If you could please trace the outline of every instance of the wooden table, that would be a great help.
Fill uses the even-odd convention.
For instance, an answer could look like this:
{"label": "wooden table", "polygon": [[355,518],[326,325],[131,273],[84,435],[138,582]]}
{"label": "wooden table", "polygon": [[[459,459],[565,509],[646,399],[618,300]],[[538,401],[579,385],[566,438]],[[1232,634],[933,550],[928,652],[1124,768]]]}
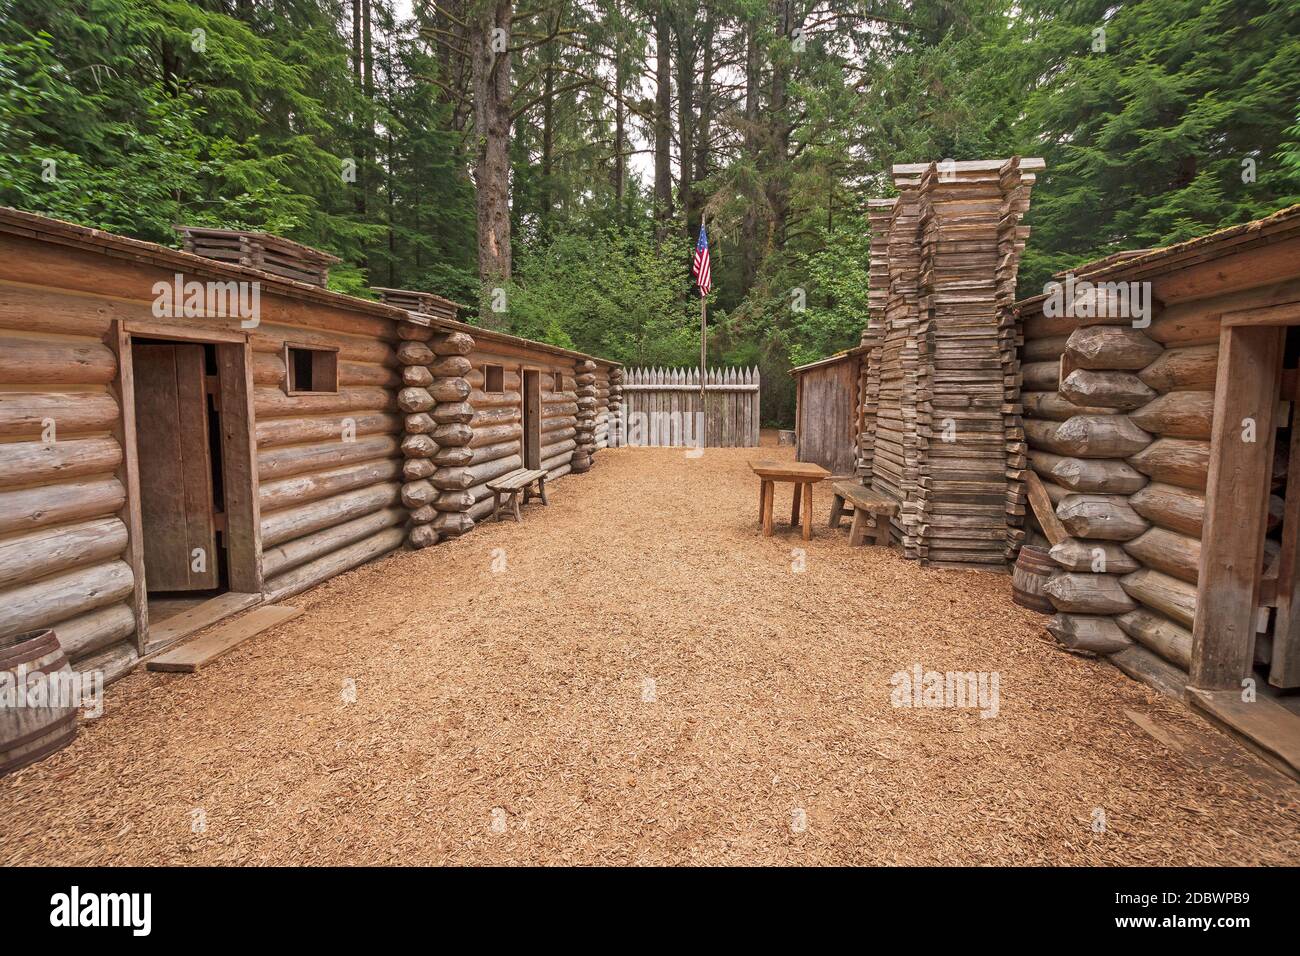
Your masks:
{"label": "wooden table", "polygon": [[773,517],[774,487],[776,482],[790,482],[795,485],[791,513],[791,528],[800,524],[802,498],[802,540],[810,540],[812,536],[812,485],[830,477],[831,473],[826,469],[813,463],[803,462],[785,462],[764,460],[751,462],[751,469],[760,477],[760,518],[765,536],[773,535]]}

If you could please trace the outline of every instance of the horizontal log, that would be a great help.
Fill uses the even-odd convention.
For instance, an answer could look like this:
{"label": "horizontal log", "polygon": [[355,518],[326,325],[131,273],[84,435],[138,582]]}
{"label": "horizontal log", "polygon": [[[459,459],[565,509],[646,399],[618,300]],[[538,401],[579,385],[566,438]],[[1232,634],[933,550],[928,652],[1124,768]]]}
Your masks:
{"label": "horizontal log", "polygon": [[1125,574],[1139,569],[1140,564],[1117,543],[1098,540],[1083,541],[1076,538],[1068,538],[1050,548],[1049,556],[1066,570],[1078,572],[1116,574]]}
{"label": "horizontal log", "polygon": [[96,674],[106,687],[131,672],[139,661],[139,654],[133,639],[113,643],[102,650],[71,661],[74,669],[85,674]]}
{"label": "horizontal log", "polygon": [[430,526],[436,530],[443,537],[457,537],[466,533],[474,527],[474,520],[468,512],[440,512]]}
{"label": "horizontal log", "polygon": [[474,389],[468,392],[467,400],[476,410],[481,409],[508,406],[518,407],[522,400],[520,392],[516,391],[509,391],[498,393],[487,393]]}
{"label": "horizontal log", "polygon": [[53,573],[91,564],[100,564],[121,555],[127,545],[127,527],[118,517],[103,517],[79,523],[55,526],[0,540],[0,589],[31,582]]}
{"label": "horizontal log", "polygon": [[337,495],[345,491],[370,485],[383,484],[398,478],[401,472],[401,463],[394,459],[382,459],[263,483],[259,490],[259,501],[263,515],[282,509]]}
{"label": "horizontal log", "polygon": [[1132,641],[1120,628],[1110,616],[1083,615],[1058,613],[1046,625],[1048,631],[1060,645],[1072,651],[1103,655],[1109,655],[1132,645]]}
{"label": "horizontal log", "polygon": [[[1067,457],[1072,454],[1071,447],[1064,442],[1058,440],[1058,434],[1063,423],[1039,419],[1026,419],[1022,426],[1029,446]],[[879,439],[877,450],[879,453]]]}
{"label": "horizontal log", "polygon": [[337,350],[339,360],[347,360],[381,365],[397,363],[393,346],[387,342],[369,336],[349,334],[330,330],[278,324],[263,320],[250,334],[250,344],[253,351],[282,352],[286,343],[305,346]]}
{"label": "horizontal log", "polygon": [[1144,606],[1116,617],[1116,623],[1127,635],[1163,658],[1187,671],[1191,667],[1192,632]]}
{"label": "horizontal log", "polygon": [[349,441],[336,440],[328,442],[279,447],[258,452],[257,468],[260,481],[269,481],[310,472],[324,471],[348,464],[388,457],[397,458],[401,455],[399,439],[394,435],[376,435]]}
{"label": "horizontal log", "polygon": [[1153,341],[1141,331],[1131,327],[1095,325],[1078,328],[1070,334],[1067,346],[1067,354],[1076,367],[1094,370],[1136,371],[1144,368],[1159,357],[1164,350],[1160,344]]}
{"label": "horizontal log", "polygon": [[1214,406],[1214,396],[1212,391],[1172,391],[1156,397],[1140,408],[1130,413],[1131,420],[1146,431],[1162,437],[1193,439],[1210,441]]}
{"label": "horizontal log", "polygon": [[432,413],[434,420],[440,424],[465,423],[472,423],[477,414],[472,406],[467,402],[446,402],[437,404]]}
{"label": "horizontal log", "polygon": [[432,384],[434,379],[427,367],[417,365],[404,367],[401,374],[402,385],[426,388]]}
{"label": "horizontal log", "polygon": [[472,437],[468,443],[470,447],[475,448],[496,444],[510,440],[518,440],[523,434],[522,425],[515,423],[479,427],[475,426],[473,432]]}
{"label": "horizontal log", "polygon": [[1065,449],[1060,453],[1072,456],[1095,458],[1126,458],[1147,447],[1152,442],[1152,436],[1138,427],[1124,415],[1077,415],[1062,424],[1056,429],[1054,437],[1055,448],[1048,450]]}
{"label": "horizontal log", "polygon": [[1138,373],[1141,380],[1157,392],[1184,391],[1213,391],[1217,375],[1218,345],[1207,345],[1169,349]]}
{"label": "horizontal log", "polygon": [[102,385],[114,381],[117,370],[117,360],[111,349],[99,342],[79,342],[71,340],[43,340],[14,336],[2,336],[0,340],[0,381],[8,385]]}
{"label": "horizontal log", "polygon": [[492,426],[513,424],[521,421],[521,410],[517,407],[505,406],[474,410],[470,423],[475,429],[486,428]]}
{"label": "horizontal log", "polygon": [[474,345],[474,339],[467,333],[458,331],[449,333],[435,335],[431,343],[432,350],[439,356],[458,355],[466,355],[473,351]]}
{"label": "horizontal log", "polygon": [[1155,525],[1199,539],[1202,533],[1205,504],[1204,496],[1192,490],[1158,482],[1153,482],[1129,497],[1129,503],[1138,514]]}
{"label": "horizontal log", "polygon": [[540,459],[543,461],[553,459],[570,451],[577,447],[577,442],[572,438],[567,439],[543,446],[540,451]]}
{"label": "horizontal log", "polygon": [[255,431],[258,448],[303,444],[310,442],[340,440],[347,432],[359,437],[375,434],[397,434],[403,431],[403,418],[391,412],[371,411],[316,417],[286,418],[257,421]]}
{"label": "horizontal log", "polygon": [[268,548],[400,503],[400,486],[395,480],[349,491],[320,500],[285,509],[263,518],[261,528],[263,548]]}
{"label": "horizontal log", "polygon": [[411,340],[403,340],[396,349],[396,359],[402,366],[421,366],[428,367],[436,360],[435,355],[429,345],[423,342]]}
{"label": "horizontal log", "polygon": [[1131,494],[1146,485],[1148,481],[1146,477],[1124,461],[1112,459],[1083,459],[1063,456],[1050,468],[1049,475],[1061,485],[1073,491],[1086,493]]}
{"label": "horizontal log", "polygon": [[431,503],[437,496],[437,492],[430,480],[422,479],[404,483],[401,490],[401,499],[403,506],[412,511]]}
{"label": "horizontal log", "polygon": [[46,626],[125,599],[133,592],[133,577],[129,565],[119,559],[59,573],[30,583],[0,591],[0,638]]}
{"label": "horizontal log", "polygon": [[402,527],[390,527],[286,572],[269,579],[266,584],[268,602],[282,601],[335,576],[376,558],[401,546],[406,541],[407,531]]}
{"label": "horizontal log", "polygon": [[136,628],[134,613],[127,603],[116,603],[69,618],[54,625],[55,634],[69,661],[86,656],[133,635]]}
{"label": "horizontal log", "polygon": [[254,388],[254,402],[256,415],[259,420],[290,417],[319,416],[337,413],[356,412],[397,412],[396,393],[388,389],[368,387],[351,388],[341,388],[338,393],[311,393],[288,396],[279,388]]}
{"label": "horizontal log", "polygon": [[1078,538],[1117,541],[1127,541],[1144,532],[1149,525],[1130,506],[1126,497],[1114,495],[1069,494],[1056,508],[1057,516],[1070,534]]}
{"label": "horizontal log", "polygon": [[1059,390],[1062,396],[1075,404],[1091,406],[1099,406],[1122,410],[1131,410],[1141,407],[1155,397],[1156,393],[1131,372],[1103,371],[1075,369],[1062,382]]}
{"label": "horizontal log", "polygon": [[472,449],[472,457],[469,462],[476,464],[488,462],[513,455],[521,455],[521,443],[517,438],[495,444],[478,446]]}
{"label": "horizontal log", "polygon": [[1107,414],[1112,410],[1102,407],[1076,405],[1056,391],[1024,391],[1021,397],[1025,415],[1029,418],[1037,418],[1063,422],[1076,415],[1083,414]]}
{"label": "horizontal log", "polygon": [[1108,574],[1056,572],[1041,587],[1057,611],[1073,613],[1107,615],[1125,612],[1136,608],[1136,602],[1122,588],[1118,577]]}
{"label": "horizontal log", "polygon": [[36,441],[0,443],[0,488],[49,483],[72,478],[112,474],[122,462],[122,450],[116,439],[111,437],[96,438],[70,438],[47,443]]}
{"label": "horizontal log", "polygon": [[415,413],[432,411],[436,403],[435,399],[430,389],[419,387],[404,387],[397,392],[397,403],[400,410],[407,413]]}
{"label": "horizontal log", "polygon": [[1121,578],[1121,583],[1127,593],[1137,601],[1160,612],[1187,628],[1193,628],[1197,595],[1197,587],[1156,570],[1144,568]]}
{"label": "horizontal log", "polygon": [[0,392],[0,437],[8,439],[44,439],[52,427],[54,440],[86,432],[109,431],[117,424],[119,413],[118,404],[114,396],[104,391],[91,392]]}
{"label": "horizontal log", "polygon": [[28,530],[113,514],[121,510],[126,500],[125,490],[117,478],[106,478],[98,480],[57,483],[0,493],[0,534]]}
{"label": "horizontal log", "polygon": [[269,579],[334,552],[387,528],[404,524],[407,514],[403,508],[388,507],[295,539],[265,550],[263,554],[264,575]]}
{"label": "horizontal log", "polygon": [[1210,451],[1210,442],[1168,438],[1161,438],[1127,459],[1135,468],[1155,481],[1195,490],[1204,491],[1207,485]]}
{"label": "horizontal log", "polygon": [[1199,538],[1181,534],[1158,527],[1152,527],[1136,538],[1124,543],[1124,549],[1146,566],[1193,584],[1198,582],[1201,547]]}
{"label": "horizontal log", "polygon": [[432,478],[433,484],[441,490],[450,491],[464,490],[491,480],[511,471],[522,467],[522,458],[518,454],[459,468],[447,468],[439,469]]}
{"label": "horizontal log", "polygon": [[1056,361],[1032,362],[1021,364],[1022,387],[1027,390],[1041,390],[1048,391],[1057,389],[1059,384],[1060,362]]}

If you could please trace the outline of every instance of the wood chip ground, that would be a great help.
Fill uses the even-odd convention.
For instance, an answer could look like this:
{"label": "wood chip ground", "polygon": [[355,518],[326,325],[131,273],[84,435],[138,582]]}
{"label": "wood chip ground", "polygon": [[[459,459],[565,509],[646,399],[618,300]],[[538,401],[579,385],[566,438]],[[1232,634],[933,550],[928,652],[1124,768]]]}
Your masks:
{"label": "wood chip ground", "polygon": [[[71,748],[0,782],[0,863],[9,864],[649,864],[1293,864],[1300,856],[1296,791],[1180,703],[1161,697],[1104,663],[1059,652],[1042,631],[1045,618],[1011,604],[1009,576],[979,571],[926,570],[888,550],[847,547],[847,530],[829,531],[830,484],[815,489],[816,537],[806,544],[786,528],[766,540],[757,525],[758,485],[746,462],[792,449],[713,449],[694,459],[673,448],[602,450],[592,473],[556,482],[550,508],[528,507],[523,524],[488,522],[463,539],[367,565],[293,599],[306,613],[248,642],[193,676],[138,672],[108,689],[105,716],[86,723]],[[928,669],[999,672],[1000,715],[984,720],[973,710],[894,708],[889,677],[916,663]],[[1131,712],[1184,746],[1173,750],[1129,717]]]}

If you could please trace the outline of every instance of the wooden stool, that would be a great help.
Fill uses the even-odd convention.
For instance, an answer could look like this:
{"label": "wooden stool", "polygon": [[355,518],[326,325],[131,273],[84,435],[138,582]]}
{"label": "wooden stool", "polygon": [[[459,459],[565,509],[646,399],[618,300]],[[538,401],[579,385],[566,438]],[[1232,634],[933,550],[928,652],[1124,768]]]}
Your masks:
{"label": "wooden stool", "polygon": [[866,543],[868,532],[873,524],[875,545],[886,547],[890,546],[890,519],[898,512],[899,503],[881,493],[866,487],[857,481],[847,480],[833,483],[834,495],[829,527],[837,528],[844,511],[846,501],[852,504],[853,516],[849,538],[850,546],[859,546]]}
{"label": "wooden stool", "polygon": [[830,477],[830,472],[814,463],[796,462],[759,461],[750,463],[752,469],[760,478],[760,509],[759,516],[765,536],[771,536],[774,530],[773,511],[775,482],[789,482],[794,484],[791,518],[791,528],[799,526],[802,512],[802,536],[805,541],[812,538],[812,485]]}

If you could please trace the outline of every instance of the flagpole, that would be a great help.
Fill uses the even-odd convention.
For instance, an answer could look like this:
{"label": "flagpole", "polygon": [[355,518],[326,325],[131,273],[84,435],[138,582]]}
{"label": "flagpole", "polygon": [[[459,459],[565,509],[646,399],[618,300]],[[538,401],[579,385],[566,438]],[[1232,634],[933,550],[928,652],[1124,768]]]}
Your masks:
{"label": "flagpole", "polygon": [[701,297],[700,354],[701,415],[702,419],[700,430],[700,448],[706,447],[707,439],[705,432],[707,428],[706,401],[706,375],[707,335],[706,298],[702,288]]}

